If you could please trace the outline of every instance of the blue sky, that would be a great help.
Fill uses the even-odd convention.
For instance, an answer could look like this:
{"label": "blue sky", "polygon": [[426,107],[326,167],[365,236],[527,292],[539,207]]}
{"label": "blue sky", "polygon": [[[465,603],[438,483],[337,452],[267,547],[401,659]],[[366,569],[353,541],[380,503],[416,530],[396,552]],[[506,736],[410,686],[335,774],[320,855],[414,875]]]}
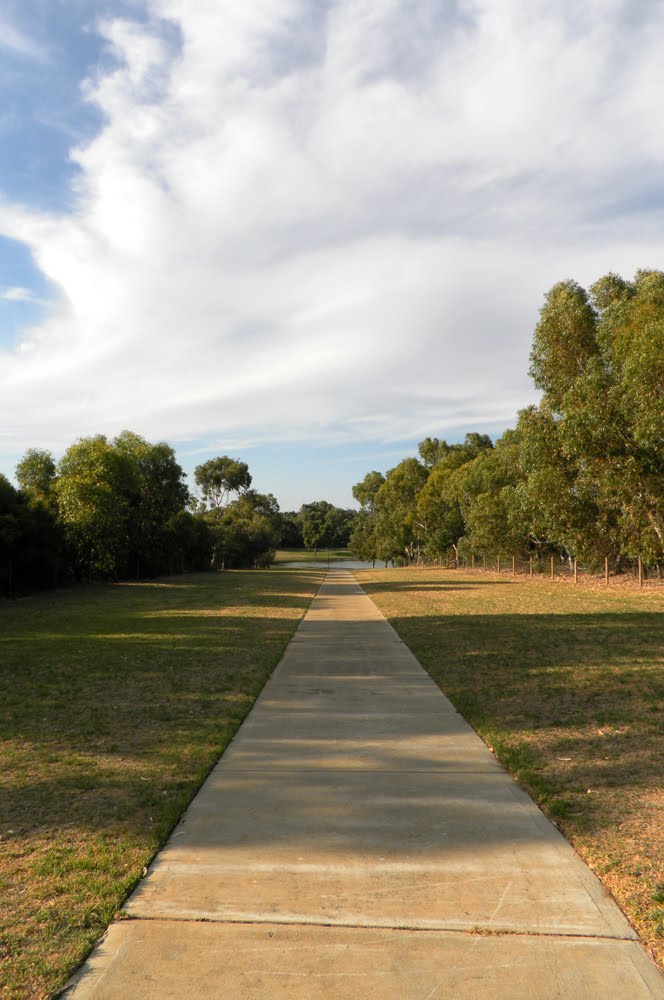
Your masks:
{"label": "blue sky", "polygon": [[558,280],[573,277],[585,286],[609,270],[631,277],[637,268],[663,266],[664,12],[661,5],[610,0],[408,0],[196,0],[20,0],[0,0],[0,471],[10,476],[26,447],[46,447],[59,456],[78,436],[129,429],[173,445],[186,471],[212,455],[228,453],[248,461],[258,489],[274,492],[285,510],[319,497],[350,505],[352,484],[373,468],[388,469],[428,434],[458,440],[471,429],[498,435],[536,395],[526,373],[532,333],[545,292]]}

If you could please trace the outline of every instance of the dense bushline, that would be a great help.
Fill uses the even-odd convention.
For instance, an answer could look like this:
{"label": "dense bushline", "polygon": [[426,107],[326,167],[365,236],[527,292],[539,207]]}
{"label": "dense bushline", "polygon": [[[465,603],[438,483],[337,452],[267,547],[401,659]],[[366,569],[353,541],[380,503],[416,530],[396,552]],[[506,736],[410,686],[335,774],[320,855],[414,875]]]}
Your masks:
{"label": "dense bushline", "polygon": [[297,513],[281,513],[274,495],[255,492],[247,463],[227,456],[216,457],[196,467],[194,475],[198,496],[191,495],[173,449],[164,442],[152,444],[133,432],[125,431],[111,441],[102,435],[80,439],[70,446],[57,464],[49,451],[29,449],[16,468],[18,489],[0,475],[0,595],[11,597],[73,581],[138,578],[210,569],[265,567],[271,564],[277,547],[347,547],[355,511],[342,509],[322,500],[303,505]]}
{"label": "dense bushline", "polygon": [[326,501],[322,500],[303,504],[298,512],[288,512],[283,514],[281,547],[288,549],[313,549],[315,553],[322,548],[348,548],[354,523],[358,514],[357,510],[340,508]]}
{"label": "dense bushline", "polygon": [[153,444],[127,430],[111,441],[102,435],[80,439],[69,448],[57,464],[49,452],[30,448],[17,467],[18,490],[0,475],[0,595],[14,596],[72,581],[147,577],[163,574],[229,567],[268,566],[281,536],[281,519],[276,499],[251,490],[251,476],[245,463],[223,456],[197,467],[195,477],[202,499],[193,498],[185,483],[185,474],[175,458],[174,450],[164,442]]}
{"label": "dense bushline", "polygon": [[494,443],[486,435],[468,434],[462,445],[428,437],[419,445],[419,459],[408,457],[387,473],[371,472],[352,490],[361,507],[350,544],[358,558],[409,562],[416,558],[440,559],[452,551],[458,556],[487,553],[543,558],[554,554],[598,566],[607,556],[619,566],[639,557],[653,565],[664,559],[664,272],[640,270],[631,283],[613,274],[605,275],[587,291],[571,280],[556,284],[546,296],[534,334],[530,374],[543,394],[539,405],[520,411],[517,424]]}

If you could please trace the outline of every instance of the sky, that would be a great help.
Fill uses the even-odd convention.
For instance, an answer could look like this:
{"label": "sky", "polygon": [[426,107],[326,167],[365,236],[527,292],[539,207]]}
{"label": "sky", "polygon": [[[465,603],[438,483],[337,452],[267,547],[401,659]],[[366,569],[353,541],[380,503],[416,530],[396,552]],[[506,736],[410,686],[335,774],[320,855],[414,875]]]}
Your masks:
{"label": "sky", "polygon": [[661,268],[664,258],[664,4],[634,0],[195,0],[0,0],[0,471],[10,478],[27,447],[50,449],[57,458],[80,436],[131,429],[152,441],[168,440],[192,483],[194,466],[222,453],[247,461],[257,490],[274,493],[285,510],[319,498],[350,507],[352,486],[372,469],[390,469],[429,435],[456,441],[472,430],[499,436],[538,395],[527,374],[532,335],[545,294],[557,281],[573,278],[585,287],[610,270],[630,279],[638,268]]}

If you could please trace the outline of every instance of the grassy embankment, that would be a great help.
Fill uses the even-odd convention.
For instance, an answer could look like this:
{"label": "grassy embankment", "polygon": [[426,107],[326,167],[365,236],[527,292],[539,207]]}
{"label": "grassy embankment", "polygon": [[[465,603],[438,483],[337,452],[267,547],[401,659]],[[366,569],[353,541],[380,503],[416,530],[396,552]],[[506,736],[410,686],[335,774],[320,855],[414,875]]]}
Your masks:
{"label": "grassy embankment", "polygon": [[493,575],[428,570],[357,572],[357,578],[444,692],[546,812],[608,887],[660,964],[664,968],[664,790],[662,783],[664,752],[664,594],[660,591],[614,590],[559,583],[519,581]]}
{"label": "grassy embankment", "polygon": [[277,550],[275,558],[275,564],[294,562],[316,562],[323,563],[328,561],[328,555],[330,561],[352,560],[353,556],[348,549],[335,549],[319,548],[315,554],[313,550],[301,549]]}
{"label": "grassy embankment", "polygon": [[0,604],[0,995],[5,1000],[35,1000],[51,996],[98,938],[163,841],[246,714],[280,656],[323,577],[322,570],[276,570],[204,574],[145,583],[102,586]]}

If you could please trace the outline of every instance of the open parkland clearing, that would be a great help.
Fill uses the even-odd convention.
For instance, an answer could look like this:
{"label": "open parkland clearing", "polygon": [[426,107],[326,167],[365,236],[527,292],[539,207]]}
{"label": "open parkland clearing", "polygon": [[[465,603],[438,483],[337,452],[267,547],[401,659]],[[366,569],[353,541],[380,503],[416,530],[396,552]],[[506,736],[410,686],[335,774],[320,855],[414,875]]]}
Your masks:
{"label": "open parkland clearing", "polygon": [[164,840],[245,716],[280,657],[323,578],[321,571],[272,570],[207,573],[133,584],[100,585],[0,604],[1,815],[0,836],[0,996],[13,1000],[48,997],[62,984],[97,940]]}
{"label": "open parkland clearing", "polygon": [[[293,570],[279,563],[273,569],[182,576],[147,582],[92,586],[0,604],[0,783],[0,995],[7,1000],[43,1000],[54,995],[100,937],[236,731],[281,656],[325,575],[317,566]],[[359,571],[355,577],[450,700],[608,887],[655,960],[664,967],[664,868],[662,863],[664,726],[664,593],[659,589],[607,588],[458,571],[414,569]]]}

